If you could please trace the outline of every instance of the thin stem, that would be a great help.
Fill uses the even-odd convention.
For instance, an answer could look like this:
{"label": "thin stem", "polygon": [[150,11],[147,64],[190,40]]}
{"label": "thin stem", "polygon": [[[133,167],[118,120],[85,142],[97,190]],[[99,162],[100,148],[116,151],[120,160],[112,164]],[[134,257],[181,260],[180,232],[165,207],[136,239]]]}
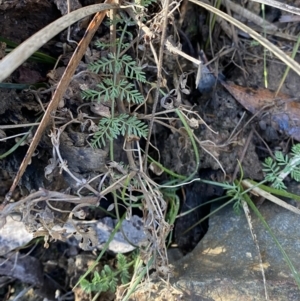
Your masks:
{"label": "thin stem", "polygon": [[[160,91],[160,88],[162,84],[163,79],[162,76],[162,67],[164,52],[164,46],[166,38],[167,27],[168,19],[169,4],[170,0],[166,0],[164,3],[164,12],[162,30],[160,46],[159,52],[159,56],[157,70],[157,86],[152,111],[152,118],[150,122],[148,135],[145,150],[145,154],[147,158],[148,155],[150,142],[154,121],[154,117],[158,103]],[[145,160],[144,163],[144,170],[147,170],[147,160]]]}

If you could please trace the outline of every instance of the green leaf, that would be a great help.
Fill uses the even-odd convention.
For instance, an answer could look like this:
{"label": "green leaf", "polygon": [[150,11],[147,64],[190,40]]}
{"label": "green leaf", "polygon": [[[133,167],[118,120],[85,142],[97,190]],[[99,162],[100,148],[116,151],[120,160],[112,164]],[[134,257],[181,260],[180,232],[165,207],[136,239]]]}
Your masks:
{"label": "green leaf", "polygon": [[298,167],[294,169],[291,173],[292,178],[296,181],[299,182],[300,182],[300,170]]}
{"label": "green leaf", "polygon": [[289,159],[287,155],[285,157],[282,152],[278,151],[275,151],[275,154],[274,154],[277,161],[282,164],[287,164],[289,160]]}
{"label": "green leaf", "polygon": [[117,278],[113,277],[112,277],[109,283],[109,288],[111,292],[112,290],[112,292],[116,291],[117,285]]}
{"label": "green leaf", "polygon": [[88,292],[88,293],[92,291],[92,287],[91,283],[87,280],[86,279],[82,279],[80,282],[81,287],[84,291]]}
{"label": "green leaf", "polygon": [[280,190],[286,190],[287,188],[283,182],[282,180],[276,180],[272,185],[273,188]]}
{"label": "green leaf", "polygon": [[115,117],[103,117],[100,121],[98,125],[99,130],[94,134],[92,142],[92,146],[101,148],[101,147],[106,145],[106,140],[111,141],[115,139],[120,135],[124,136],[125,134],[130,135],[134,135],[140,137],[147,137],[148,133],[148,126],[144,123],[136,118],[136,116],[130,116],[127,114],[122,114]]}
{"label": "green leaf", "polygon": [[101,279],[101,278],[98,272],[96,271],[95,270],[94,275],[92,282],[95,283],[100,281]]}
{"label": "green leaf", "polygon": [[117,267],[119,270],[123,269],[123,268],[127,263],[126,257],[123,254],[119,253],[117,255]]}

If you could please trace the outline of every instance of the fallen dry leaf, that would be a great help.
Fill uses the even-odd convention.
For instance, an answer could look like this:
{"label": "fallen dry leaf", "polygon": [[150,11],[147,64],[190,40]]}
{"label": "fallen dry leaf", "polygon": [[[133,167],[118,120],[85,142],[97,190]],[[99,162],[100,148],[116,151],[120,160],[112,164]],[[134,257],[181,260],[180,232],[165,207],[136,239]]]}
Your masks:
{"label": "fallen dry leaf", "polygon": [[239,86],[228,82],[222,82],[222,84],[238,102],[242,105],[249,111],[254,114],[258,114],[258,117],[261,117],[263,112],[263,118],[273,126],[277,130],[293,138],[298,141],[300,141],[300,103],[294,100],[288,95],[280,93],[275,97],[275,93],[267,89],[263,88],[254,89],[252,88]]}

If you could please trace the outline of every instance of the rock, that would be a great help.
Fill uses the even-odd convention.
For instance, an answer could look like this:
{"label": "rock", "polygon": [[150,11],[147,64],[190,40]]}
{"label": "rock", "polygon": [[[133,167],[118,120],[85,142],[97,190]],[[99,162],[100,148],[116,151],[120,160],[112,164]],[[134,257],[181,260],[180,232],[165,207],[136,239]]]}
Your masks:
{"label": "rock", "polygon": [[[35,287],[35,290],[29,293],[30,297],[27,295],[23,296],[24,299],[15,297],[14,300],[41,300],[40,296],[44,298],[43,300],[55,300],[55,293],[58,288],[60,288],[57,283],[48,277],[45,277],[43,269],[43,265],[41,261],[27,254],[26,256],[17,252],[11,252],[5,256],[1,256],[0,261],[0,280],[8,276],[10,280],[14,279],[18,279],[22,286],[17,285],[15,288],[16,294],[19,296],[18,294],[22,295],[22,292],[19,292],[20,287],[21,287],[25,284],[29,284]],[[29,288],[24,288],[26,292]]]}
{"label": "rock", "polygon": [[[192,300],[201,300],[231,300],[265,300],[264,286],[256,247],[252,239],[246,218],[243,212],[239,216],[234,213],[232,206],[228,206],[210,217],[210,227],[205,237],[191,253],[181,259],[174,262],[177,287],[190,294]],[[292,301],[300,300],[300,292],[280,251],[257,217],[251,212],[254,231],[257,236],[262,257],[266,278],[267,288],[270,300],[275,301],[287,300]],[[300,270],[299,254],[300,250],[300,235],[299,231],[300,221],[299,216],[278,206],[265,202],[259,210],[263,215],[284,249],[291,259],[297,271]]]}
{"label": "rock", "polygon": [[15,220],[10,216],[9,215],[6,219],[6,223],[3,228],[0,229],[0,256],[2,256],[7,253],[30,242],[33,238],[33,234],[28,232],[23,222],[22,222]]}
{"label": "rock", "polygon": [[[129,242],[125,239],[121,231],[119,230],[114,237],[114,238],[109,245],[109,250],[115,253],[126,253],[134,250],[135,249],[134,245],[138,245],[146,240],[146,236],[144,232],[144,225],[143,221],[139,216],[134,215],[128,220],[123,220],[122,225],[124,233],[129,241]],[[108,240],[111,233],[115,228],[118,221],[113,219],[109,217],[105,217],[100,221],[98,222],[96,231],[98,236],[99,242],[98,249],[102,250],[105,244]],[[128,243],[131,242],[132,244]]]}
{"label": "rock", "polygon": [[23,282],[37,286],[43,286],[44,282],[43,274],[43,270],[41,262],[35,258],[30,256],[25,257],[16,252],[17,253],[11,253],[5,258],[0,258],[0,275],[5,275],[14,278],[18,279]]}
{"label": "rock", "polygon": [[63,132],[61,135],[60,147],[60,151],[63,159],[67,161],[69,167],[72,171],[81,173],[95,171],[102,172],[106,172],[107,170],[105,165],[105,161],[107,156],[107,152],[103,150],[99,149],[94,149],[89,146],[85,147],[78,147],[74,146],[67,134]]}
{"label": "rock", "polygon": [[[105,217],[95,221],[80,221],[70,220],[64,225],[63,229],[68,233],[73,234],[78,243],[80,248],[84,250],[94,250],[95,248],[102,250],[107,241],[108,241],[111,234],[114,230],[119,220],[109,217]],[[146,240],[146,236],[144,232],[144,227],[143,220],[134,214],[129,220],[123,220],[122,225],[123,230],[127,238],[131,243],[131,244],[125,239],[120,229],[116,233],[113,239],[108,246],[108,250],[115,253],[126,253],[134,250],[136,245],[138,245]],[[73,226],[76,225],[76,228]]]}

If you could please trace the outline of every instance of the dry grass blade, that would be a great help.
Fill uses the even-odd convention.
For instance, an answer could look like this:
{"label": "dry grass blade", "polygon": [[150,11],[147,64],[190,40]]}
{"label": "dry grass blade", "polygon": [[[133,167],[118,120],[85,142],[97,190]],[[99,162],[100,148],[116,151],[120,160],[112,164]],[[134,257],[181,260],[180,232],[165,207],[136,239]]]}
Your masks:
{"label": "dry grass blade", "polygon": [[266,284],[266,280],[263,263],[259,245],[256,235],[254,232],[253,226],[252,224],[250,211],[248,205],[246,201],[243,201],[242,203],[244,212],[248,223],[252,238],[254,242],[258,252],[259,264],[261,269],[263,280],[264,287],[265,293],[265,299],[269,301],[269,297]]}
{"label": "dry grass blade", "polygon": [[297,208],[288,204],[280,199],[276,197],[271,194],[260,188],[255,186],[248,181],[243,179],[242,184],[244,187],[251,188],[251,192],[253,192],[267,199],[280,206],[297,214],[300,214],[300,210]]}
{"label": "dry grass blade", "polygon": [[28,39],[0,61],[0,82],[7,78],[10,74],[24,62],[36,51],[46,43],[52,38],[62,31],[81,19],[85,17],[101,11],[104,11],[116,8],[119,6],[115,4],[98,4],[85,7],[72,12],[72,13],[66,15],[53,22],[38,32]]}
{"label": "dry grass blade", "polygon": [[294,14],[300,15],[300,9],[296,7],[288,5],[287,4],[272,0],[253,0],[251,1],[256,2],[268,5],[291,13]]}
{"label": "dry grass blade", "polygon": [[[51,113],[55,111],[70,82],[73,75],[92,38],[102,21],[105,16],[106,11],[103,11],[96,14],[86,31],[85,35],[78,45],[59,83],[51,101],[37,130],[34,137],[32,142],[29,147],[16,176],[12,185],[9,191],[6,196],[4,204],[6,204],[10,199],[12,194],[24,172],[41,137],[46,127],[49,122],[51,117]],[[106,8],[110,8],[110,5],[105,5]]]}
{"label": "dry grass blade", "polygon": [[300,75],[300,65],[294,60],[273,44],[256,32],[247,26],[233,18],[227,14],[219,10],[212,6],[196,0],[188,0],[214,13],[229,22],[233,24],[239,28],[243,31],[247,33],[254,39],[258,41],[261,45],[265,47],[270,51],[288,66],[292,69],[299,75]]}
{"label": "dry grass blade", "polygon": [[229,0],[223,0],[223,1],[231,10],[249,20],[262,27],[271,31],[275,31],[279,28],[277,26],[273,24],[262,18],[256,14],[246,9],[240,5],[236,4]]}

